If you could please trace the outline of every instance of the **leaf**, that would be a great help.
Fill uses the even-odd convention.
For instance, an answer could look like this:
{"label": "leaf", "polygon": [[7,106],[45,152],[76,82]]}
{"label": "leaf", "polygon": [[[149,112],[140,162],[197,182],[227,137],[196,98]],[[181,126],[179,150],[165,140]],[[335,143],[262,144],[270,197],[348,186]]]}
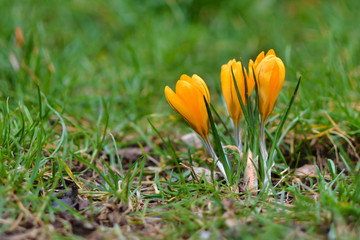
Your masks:
{"label": "leaf", "polygon": [[[220,137],[217,131],[213,117],[211,112],[210,107],[204,95],[204,99],[208,114],[211,127],[213,133],[214,139],[219,156],[219,160],[222,164],[224,168],[227,180],[228,180],[228,184],[231,186],[233,183],[233,172],[232,167],[230,163],[226,157],[224,151],[223,147],[221,143]],[[213,160],[216,161],[216,159]]]}
{"label": "leaf", "polygon": [[294,91],[291,99],[289,103],[285,113],[284,113],[280,122],[275,133],[274,140],[271,147],[269,157],[267,162],[268,166],[270,169],[273,163],[273,158],[276,146],[280,136],[280,133],[290,111],[292,105],[294,101],[301,82],[301,76],[298,80],[296,87]]}

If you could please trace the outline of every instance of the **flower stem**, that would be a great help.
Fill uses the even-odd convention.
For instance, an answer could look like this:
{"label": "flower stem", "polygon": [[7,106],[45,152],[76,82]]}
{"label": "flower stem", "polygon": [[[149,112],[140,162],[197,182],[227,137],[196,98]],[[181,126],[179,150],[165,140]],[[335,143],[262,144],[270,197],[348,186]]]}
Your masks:
{"label": "flower stem", "polygon": [[210,139],[208,138],[203,140],[210,155],[211,155],[220,171],[224,177],[228,185],[229,185],[229,182],[223,165],[220,160],[217,156],[210,142]]}
{"label": "flower stem", "polygon": [[241,151],[243,150],[242,147],[241,137],[239,128],[239,124],[235,124],[237,125],[234,125],[234,130],[235,144],[237,148]]}
{"label": "flower stem", "polygon": [[269,186],[271,179],[271,165],[269,168],[267,163],[268,159],[268,154],[266,150],[265,139],[265,126],[266,122],[264,121],[261,122],[260,131],[260,138],[259,142],[260,146],[260,150],[262,155],[263,160],[264,176],[264,186],[267,188]]}

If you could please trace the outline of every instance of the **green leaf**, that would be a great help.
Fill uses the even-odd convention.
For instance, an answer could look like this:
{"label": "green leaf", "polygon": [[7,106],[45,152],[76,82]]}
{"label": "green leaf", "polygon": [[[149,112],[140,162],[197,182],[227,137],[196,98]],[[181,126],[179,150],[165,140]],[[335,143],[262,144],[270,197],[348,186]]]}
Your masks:
{"label": "green leaf", "polygon": [[217,150],[218,150],[219,158],[220,162],[223,164],[226,176],[229,182],[230,187],[233,183],[233,174],[232,167],[230,163],[225,156],[225,155],[217,129],[215,125],[211,111],[208,103],[205,97],[204,98],[204,99],[208,114],[209,115],[209,119],[215,142]]}
{"label": "green leaf", "polygon": [[292,97],[284,114],[283,115],[281,120],[278,126],[275,134],[274,139],[271,146],[269,157],[267,162],[268,166],[268,167],[272,166],[274,153],[275,153],[275,149],[281,133],[282,128],[287,118],[292,105],[294,101],[300,85],[301,80],[301,76],[298,80],[296,87],[293,93]]}

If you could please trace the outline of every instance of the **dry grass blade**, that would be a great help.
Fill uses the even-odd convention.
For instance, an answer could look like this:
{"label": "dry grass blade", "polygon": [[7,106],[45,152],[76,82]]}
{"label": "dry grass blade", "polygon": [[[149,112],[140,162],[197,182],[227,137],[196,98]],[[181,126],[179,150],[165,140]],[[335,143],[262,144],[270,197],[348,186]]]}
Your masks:
{"label": "dry grass blade", "polygon": [[248,151],[246,167],[245,172],[245,185],[248,190],[253,194],[256,194],[258,190],[258,170],[257,172],[258,166],[258,155],[254,160],[253,157],[252,153],[250,150]]}

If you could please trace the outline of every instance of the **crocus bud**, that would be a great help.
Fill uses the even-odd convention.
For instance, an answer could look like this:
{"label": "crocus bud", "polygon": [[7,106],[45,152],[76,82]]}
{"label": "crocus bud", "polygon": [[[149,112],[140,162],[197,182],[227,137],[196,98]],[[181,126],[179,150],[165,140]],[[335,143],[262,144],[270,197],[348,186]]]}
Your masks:
{"label": "crocus bud", "polygon": [[195,74],[191,77],[183,74],[178,81],[176,85],[176,93],[168,86],[165,87],[165,95],[168,102],[177,112],[181,114],[195,132],[196,132],[204,139],[208,139],[209,129],[209,119],[204,97],[209,104],[210,102],[210,95],[207,86],[202,78]]}
{"label": "crocus bud", "polygon": [[[246,105],[245,90],[245,81],[244,76],[247,76],[243,69],[242,63],[234,59],[225,64],[221,68],[221,79],[222,91],[227,107],[228,111],[236,129],[238,127],[242,114],[242,110],[236,90],[235,83],[234,85],[233,75],[234,75],[239,92],[243,103]],[[255,85],[253,78],[251,79],[247,78],[247,83],[248,93],[249,97]]]}
{"label": "crocus bud", "polygon": [[273,110],[283,84],[285,77],[285,68],[284,64],[280,58],[276,57],[274,50],[270,50],[265,57],[263,52],[259,55],[253,65],[253,69],[255,70],[255,76],[257,80],[259,97],[259,111],[261,116],[261,120],[264,122],[266,121]]}

